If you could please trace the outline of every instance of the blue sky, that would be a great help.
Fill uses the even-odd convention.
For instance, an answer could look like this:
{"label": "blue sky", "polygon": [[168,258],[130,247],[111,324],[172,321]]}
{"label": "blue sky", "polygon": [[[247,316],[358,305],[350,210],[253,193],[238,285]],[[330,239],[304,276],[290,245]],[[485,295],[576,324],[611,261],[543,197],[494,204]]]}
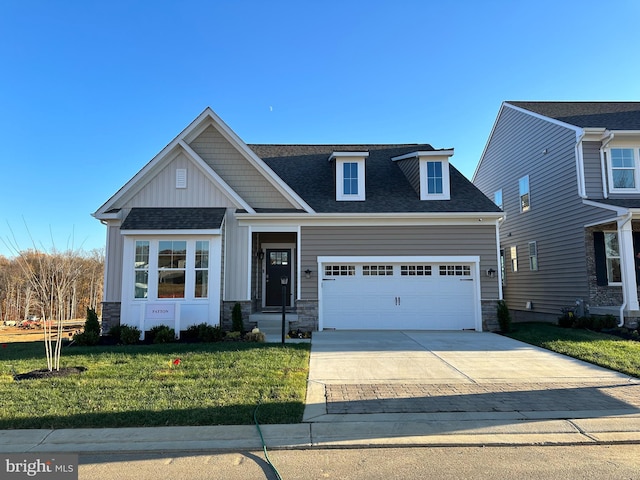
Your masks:
{"label": "blue sky", "polygon": [[430,143],[436,148],[456,148],[452,163],[468,177],[472,176],[502,100],[640,100],[640,75],[638,23],[640,3],[635,0],[583,1],[375,1],[188,1],[0,0],[0,255],[12,256],[6,242],[25,250],[31,246],[92,249],[105,247],[105,228],[90,215],[209,105],[246,143]]}

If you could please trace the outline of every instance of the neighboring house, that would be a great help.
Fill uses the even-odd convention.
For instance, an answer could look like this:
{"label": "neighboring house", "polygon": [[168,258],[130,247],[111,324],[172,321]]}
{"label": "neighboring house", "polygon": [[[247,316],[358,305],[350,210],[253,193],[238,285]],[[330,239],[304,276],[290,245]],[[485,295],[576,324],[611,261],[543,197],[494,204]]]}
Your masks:
{"label": "neighboring house", "polygon": [[256,323],[260,312],[281,312],[283,296],[292,326],[304,330],[343,329],[486,329],[495,327],[496,303],[501,294],[497,273],[498,265],[497,223],[503,213],[448,162],[454,150],[435,150],[429,145],[246,145],[209,107],[93,214],[107,226],[107,236],[103,322],[106,328],[121,323],[148,329],[155,325],[174,322],[179,330],[204,322],[230,327],[232,306],[240,302],[247,328]]}
{"label": "neighboring house", "polygon": [[557,319],[563,307],[576,307],[579,314],[613,314],[633,327],[639,314],[636,255],[640,248],[640,102],[503,102],[473,178],[473,183],[505,210],[505,218],[500,231],[505,300],[517,319],[536,318]]}

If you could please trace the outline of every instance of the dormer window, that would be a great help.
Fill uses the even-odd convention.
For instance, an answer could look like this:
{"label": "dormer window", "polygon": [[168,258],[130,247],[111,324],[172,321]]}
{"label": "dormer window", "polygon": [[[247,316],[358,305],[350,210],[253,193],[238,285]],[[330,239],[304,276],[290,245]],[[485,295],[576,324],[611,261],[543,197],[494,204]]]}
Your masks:
{"label": "dormer window", "polygon": [[365,159],[369,156],[368,152],[334,152],[328,160],[335,161],[336,189],[336,201],[363,201],[366,199],[365,192]]}
{"label": "dormer window", "polygon": [[419,192],[421,200],[450,200],[450,188],[449,157],[453,155],[453,150],[435,150],[431,151],[419,151],[392,158],[393,161],[402,161],[413,162],[411,166],[404,168],[407,173],[419,169],[419,188],[413,185]]}

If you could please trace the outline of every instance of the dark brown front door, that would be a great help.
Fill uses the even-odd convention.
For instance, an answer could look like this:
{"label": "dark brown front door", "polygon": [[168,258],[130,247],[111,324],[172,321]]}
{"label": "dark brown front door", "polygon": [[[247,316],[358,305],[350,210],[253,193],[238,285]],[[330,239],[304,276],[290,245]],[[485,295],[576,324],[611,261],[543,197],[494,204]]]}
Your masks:
{"label": "dark brown front door", "polygon": [[266,306],[282,306],[282,290],[281,277],[288,277],[288,282],[286,286],[286,306],[290,306],[290,295],[292,282],[291,275],[292,270],[291,265],[291,249],[266,249]]}

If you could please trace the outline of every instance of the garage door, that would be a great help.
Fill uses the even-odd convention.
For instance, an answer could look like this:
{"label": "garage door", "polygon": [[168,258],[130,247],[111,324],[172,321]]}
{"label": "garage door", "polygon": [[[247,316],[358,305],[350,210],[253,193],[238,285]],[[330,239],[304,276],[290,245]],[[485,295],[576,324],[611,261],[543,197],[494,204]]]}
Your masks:
{"label": "garage door", "polygon": [[473,264],[450,262],[429,263],[389,262],[329,262],[322,264],[321,294],[322,328],[375,330],[380,329],[447,330],[475,329],[477,312],[475,268]]}

